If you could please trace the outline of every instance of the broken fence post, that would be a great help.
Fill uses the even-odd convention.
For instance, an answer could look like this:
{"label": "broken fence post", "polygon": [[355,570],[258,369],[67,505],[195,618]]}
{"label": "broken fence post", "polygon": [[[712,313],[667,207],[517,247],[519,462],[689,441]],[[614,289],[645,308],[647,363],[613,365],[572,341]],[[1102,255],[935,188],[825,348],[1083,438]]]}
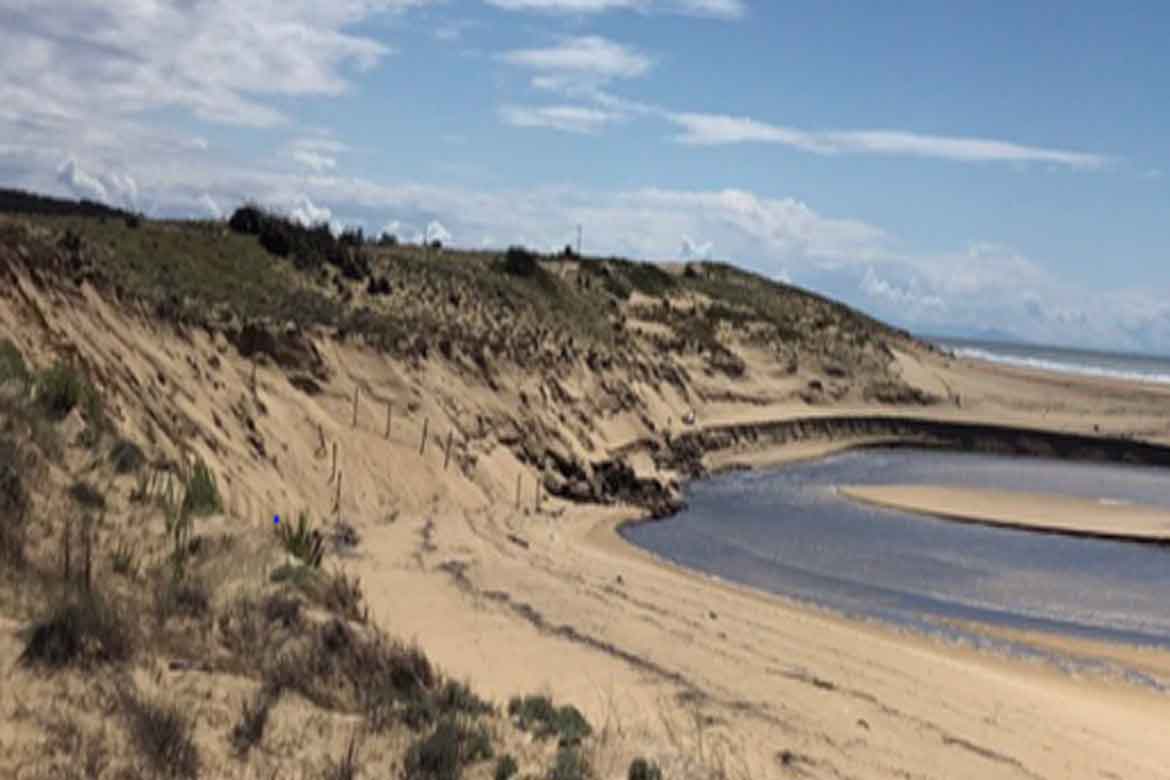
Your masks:
{"label": "broken fence post", "polygon": [[425,418],[420,445],[420,455],[425,454],[429,424],[429,418]]}

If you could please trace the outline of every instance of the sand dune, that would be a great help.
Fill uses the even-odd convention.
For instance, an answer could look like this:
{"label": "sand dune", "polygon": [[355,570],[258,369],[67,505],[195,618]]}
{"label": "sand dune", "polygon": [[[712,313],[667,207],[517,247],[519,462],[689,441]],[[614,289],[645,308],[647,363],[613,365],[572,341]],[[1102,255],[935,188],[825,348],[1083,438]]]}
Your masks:
{"label": "sand dune", "polygon": [[[677,335],[705,300],[695,293],[634,297],[605,316],[626,321],[624,347],[603,355],[569,325],[498,312],[495,292],[476,299],[473,283],[453,290],[396,276],[386,302],[349,290],[365,306],[450,316],[452,334],[410,333],[410,350],[392,354],[326,327],[287,330],[307,364],[290,368],[266,353],[250,361],[236,347],[234,326],[198,328],[168,323],[88,282],[51,284],[13,248],[0,255],[0,331],[39,366],[69,350],[90,367],[120,433],[145,443],[155,460],[202,457],[218,474],[227,505],[207,531],[239,536],[244,551],[264,549],[274,514],[310,509],[314,516],[351,524],[362,536],[356,554],[331,561],[362,580],[373,617],[397,636],[417,640],[442,667],[495,699],[543,689],[580,706],[609,736],[596,758],[599,777],[623,777],[632,755],[653,755],[673,777],[1170,778],[1167,696],[1109,678],[1075,678],[1051,668],[857,622],[681,570],[627,545],[614,530],[670,499],[685,476],[668,456],[685,433],[803,418],[862,415],[992,424],[1170,443],[1170,388],[1068,377],[953,360],[902,336],[809,299],[793,298],[779,308],[799,314],[775,340],[756,335],[751,322],[704,333],[701,350]],[[857,495],[942,513],[1018,522],[1064,530],[1115,528],[1161,538],[1165,518],[1122,507],[1098,508],[1069,500],[928,489],[891,488]],[[222,734],[238,709],[229,675],[175,675],[168,684],[200,704],[200,736],[213,774],[238,772]],[[826,433],[777,447],[748,435],[697,456],[705,468],[773,465],[884,439]],[[7,677],[0,713],[0,774],[31,760],[30,727],[18,717],[25,702],[54,690],[48,683],[20,670]],[[159,524],[134,516],[134,478],[110,475],[108,544],[130,537],[152,552],[163,548]],[[90,468],[107,475],[88,453],[73,447],[47,483],[62,487]],[[271,564],[260,552],[239,553],[224,581],[237,585]],[[321,758],[307,738],[284,740],[286,771]],[[9,669],[20,647],[9,631],[0,643],[0,664]],[[45,492],[36,509],[48,518],[65,505]],[[460,327],[471,337],[490,330],[489,347],[458,341]],[[585,290],[593,283],[566,265],[562,276]],[[54,543],[48,526],[32,547],[48,555]],[[309,719],[325,716],[298,702]]]}

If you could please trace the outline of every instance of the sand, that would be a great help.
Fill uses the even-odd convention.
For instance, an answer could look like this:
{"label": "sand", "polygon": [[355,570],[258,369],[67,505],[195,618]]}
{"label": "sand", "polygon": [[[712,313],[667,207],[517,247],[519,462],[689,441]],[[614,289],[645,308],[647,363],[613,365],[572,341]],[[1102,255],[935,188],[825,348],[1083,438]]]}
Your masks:
{"label": "sand", "polygon": [[837,491],[850,498],[880,506],[920,513],[957,521],[1009,527],[1032,531],[1127,541],[1158,542],[1170,541],[1170,510],[1142,505],[1114,503],[1107,499],[1095,500],[1024,492],[935,485],[867,485],[863,486],[839,486]]}
{"label": "sand", "polygon": [[[541,690],[577,704],[610,736],[597,767],[599,777],[623,777],[633,754],[658,758],[670,777],[1027,778],[1170,778],[1170,697],[1107,676],[1071,676],[1052,666],[1013,659],[842,617],[677,568],[627,544],[616,531],[639,510],[535,499],[535,471],[501,441],[515,428],[535,430],[534,420],[569,440],[585,422],[534,401],[518,424],[519,391],[541,399],[542,379],[518,369],[498,376],[498,393],[457,367],[433,360],[411,369],[355,345],[312,336],[331,374],[316,397],[306,396],[271,364],[258,366],[256,392],[243,391],[252,367],[218,339],[199,332],[180,335],[111,305],[87,287],[76,293],[45,292],[22,278],[17,294],[0,296],[0,323],[29,354],[46,355],[54,343],[71,343],[104,372],[114,418],[143,440],[149,427],[165,453],[181,458],[181,440],[215,468],[229,506],[220,524],[246,535],[267,533],[273,514],[308,507],[323,515],[340,494],[339,516],[363,536],[356,556],[335,561],[363,582],[373,618],[395,635],[417,640],[444,669],[497,700]],[[631,379],[658,431],[677,429],[690,409],[698,427],[860,413],[1015,425],[1170,442],[1170,388],[1075,377],[955,360],[907,345],[895,357],[905,381],[947,399],[936,406],[866,404],[856,393],[839,401],[807,402],[794,394],[811,375],[781,376],[765,355],[748,352],[747,376],[738,382],[694,370],[689,396]],[[1091,529],[1089,508],[1048,498],[935,493],[929,505],[969,517],[973,501],[1000,507],[979,519],[1078,517]],[[644,473],[656,468],[641,443],[652,435],[636,414],[616,409],[589,426],[582,458],[627,453]],[[710,457],[709,467],[767,466],[874,442],[840,438],[766,450],[745,446]],[[579,366],[556,377],[563,390],[583,403],[600,395],[599,377]],[[1121,517],[1111,508],[1109,521],[1157,534],[1157,518]],[[0,723],[0,748],[16,750],[28,729]],[[329,449],[337,442],[344,489],[338,491]],[[3,685],[36,693],[38,682],[18,675]],[[1167,655],[1148,650],[1142,664],[1163,669]],[[394,405],[393,429],[384,435],[387,402]],[[450,464],[443,451],[449,433],[457,443]],[[18,646],[5,638],[3,666]],[[354,389],[359,393],[357,423],[352,422]],[[926,498],[902,492],[902,502]]]}

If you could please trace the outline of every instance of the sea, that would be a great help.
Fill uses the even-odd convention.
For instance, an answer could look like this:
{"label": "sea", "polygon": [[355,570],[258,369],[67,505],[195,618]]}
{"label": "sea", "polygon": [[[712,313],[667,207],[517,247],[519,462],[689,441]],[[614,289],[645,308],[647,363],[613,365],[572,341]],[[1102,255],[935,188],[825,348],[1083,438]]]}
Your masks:
{"label": "sea", "polygon": [[1065,373],[1170,384],[1170,357],[1142,354],[1090,350],[1019,343],[924,336],[926,340],[961,357],[967,357],[1016,366]]}

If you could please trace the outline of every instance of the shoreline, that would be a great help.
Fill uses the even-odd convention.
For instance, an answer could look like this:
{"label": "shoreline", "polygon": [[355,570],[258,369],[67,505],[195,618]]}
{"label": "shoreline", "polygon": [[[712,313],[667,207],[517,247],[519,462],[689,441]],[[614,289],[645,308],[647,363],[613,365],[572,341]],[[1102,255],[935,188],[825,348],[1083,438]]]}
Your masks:
{"label": "shoreline", "polygon": [[[869,633],[873,632],[890,639],[949,652],[954,646],[954,640],[874,618],[847,613],[821,604],[750,586],[674,562],[629,541],[621,531],[641,524],[668,522],[685,508],[685,503],[674,512],[663,516],[645,513],[596,521],[584,536],[587,542],[626,558],[643,561],[668,572],[688,578],[703,586],[714,588]],[[683,484],[738,471],[764,471],[873,447],[918,447],[963,453],[972,451],[947,446],[923,445],[918,440],[881,437],[848,439],[766,445],[751,453],[710,453],[711,466],[700,475],[686,478]],[[1129,642],[1087,638],[1055,631],[1026,631],[988,624],[963,622],[960,627],[991,638],[1005,638],[1026,643],[1029,637],[1035,640],[1035,648],[1057,652],[1060,647],[1076,648],[1068,656],[1070,660],[1083,658],[1089,647],[1098,657],[1111,661],[1146,655],[1143,666],[1148,667],[1150,657],[1162,662],[1170,681],[1170,650]],[[931,516],[950,521],[1037,533],[1170,547],[1170,526],[1163,536],[1154,537],[1027,524],[910,508],[904,503],[874,500],[852,494],[848,485],[837,488],[847,498],[878,507]],[[1031,662],[1024,659],[1004,657],[1001,653],[963,643],[966,654],[1020,669]],[[1033,429],[1014,429],[1027,434],[1049,434],[1062,439],[1066,434]],[[1070,462],[1117,462],[1069,457]],[[801,420],[787,419],[777,424],[799,424]],[[897,418],[931,425],[935,421]],[[1168,447],[1143,443],[1158,450],[1170,451]],[[1170,510],[1164,510],[1165,520],[1170,524]],[[1038,453],[1022,457],[1046,457]]]}

